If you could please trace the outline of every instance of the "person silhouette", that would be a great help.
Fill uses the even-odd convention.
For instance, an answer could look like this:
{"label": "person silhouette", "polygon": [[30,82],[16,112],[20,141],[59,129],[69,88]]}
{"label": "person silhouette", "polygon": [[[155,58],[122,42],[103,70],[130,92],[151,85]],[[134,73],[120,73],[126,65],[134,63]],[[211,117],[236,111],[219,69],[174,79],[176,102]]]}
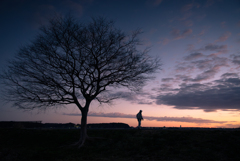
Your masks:
{"label": "person silhouette", "polygon": [[141,128],[141,120],[143,120],[142,114],[142,110],[141,109],[137,115],[136,115],[138,122],[138,128]]}

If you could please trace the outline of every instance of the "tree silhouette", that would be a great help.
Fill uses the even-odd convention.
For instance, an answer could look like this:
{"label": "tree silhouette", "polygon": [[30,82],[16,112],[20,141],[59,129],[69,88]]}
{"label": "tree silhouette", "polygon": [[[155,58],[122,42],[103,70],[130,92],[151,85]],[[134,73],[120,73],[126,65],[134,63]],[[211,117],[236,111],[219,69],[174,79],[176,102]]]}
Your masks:
{"label": "tree silhouette", "polygon": [[93,18],[89,23],[81,23],[69,15],[68,17],[57,17],[49,21],[49,24],[39,29],[41,32],[36,36],[35,40],[20,48],[15,57],[9,63],[8,68],[0,75],[5,88],[4,94],[6,100],[13,102],[13,105],[23,109],[43,109],[70,104],[74,104],[78,107],[82,114],[81,123],[81,131],[80,140],[75,144],[81,147],[84,143],[86,138],[88,138],[87,131],[87,116],[90,104],[94,99],[102,103],[106,103],[115,98],[107,91],[124,86],[131,90],[139,90],[151,77],[148,75],[154,73],[159,69],[161,65],[158,58],[154,59],[147,54],[148,50],[141,51],[136,48],[140,45],[138,37],[141,31],[135,31],[128,35],[115,27],[113,22],[102,18]]}

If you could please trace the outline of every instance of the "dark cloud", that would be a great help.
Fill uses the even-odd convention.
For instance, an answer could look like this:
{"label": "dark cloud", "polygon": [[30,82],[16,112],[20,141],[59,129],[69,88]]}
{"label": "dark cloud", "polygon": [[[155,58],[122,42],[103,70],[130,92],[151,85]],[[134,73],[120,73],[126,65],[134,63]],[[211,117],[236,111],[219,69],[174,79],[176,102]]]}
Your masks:
{"label": "dark cloud", "polygon": [[232,63],[237,64],[235,65],[240,65],[240,54],[236,55],[231,55],[232,59]]}
{"label": "dark cloud", "polygon": [[179,91],[175,93],[171,92],[167,94],[160,94],[157,98],[157,99],[156,103],[160,105],[161,104],[163,104],[173,106],[178,109],[202,109],[207,112],[209,112],[219,110],[225,110],[229,109],[240,110],[240,79],[238,78],[221,78],[223,79],[216,80],[210,83],[206,84],[194,83],[196,84],[182,84],[178,90]]}
{"label": "dark cloud", "polygon": [[120,92],[112,93],[111,94],[112,96],[118,98],[128,101],[133,101],[137,99],[136,94],[134,93],[128,92],[118,91]]}
{"label": "dark cloud", "polygon": [[[182,122],[195,123],[200,124],[217,123],[221,123],[219,124],[227,123],[227,121],[219,121],[204,119],[200,118],[186,117],[162,117],[144,116],[143,114],[144,119],[152,121],[153,120],[159,121],[176,122]],[[102,117],[119,118],[129,118],[136,119],[136,115],[129,114],[117,113],[104,113],[98,112],[100,113],[93,112],[89,112],[88,116],[97,117]],[[71,113],[63,113],[63,115],[74,116],[81,116],[81,114]]]}
{"label": "dark cloud", "polygon": [[[157,91],[163,92],[167,92],[175,90],[175,89],[172,88],[172,84],[168,83],[163,83],[165,84],[161,84],[160,89],[159,87]],[[155,99],[155,98],[154,97],[154,99]]]}
{"label": "dark cloud", "polygon": [[[215,75],[219,72],[222,67],[228,67],[229,65],[229,59],[224,57],[220,57],[214,54],[206,55],[196,52],[197,53],[192,53],[184,57],[183,62],[180,62],[175,66],[176,70],[177,73],[182,72],[184,72],[188,75],[184,75],[184,78],[182,78],[183,81],[187,81],[198,82],[208,80],[214,78]],[[195,78],[191,78],[189,75],[193,72],[195,76],[196,74]],[[178,79],[179,81],[179,76]]]}
{"label": "dark cloud", "polygon": [[222,74],[221,77],[225,78],[234,77],[239,77],[237,73],[224,73],[226,74]]}
{"label": "dark cloud", "polygon": [[154,103],[153,101],[141,100],[136,103],[141,104],[150,105]]}
{"label": "dark cloud", "polygon": [[186,72],[190,73],[194,71],[195,68],[194,65],[190,64],[192,63],[186,62],[180,62],[175,66],[176,70],[177,73],[182,72]]}
{"label": "dark cloud", "polygon": [[199,50],[208,51],[219,51],[217,52],[222,51],[226,51],[227,49],[227,45],[220,45],[212,44],[208,44],[203,48]]}
{"label": "dark cloud", "polygon": [[202,53],[201,53],[195,52],[197,53],[193,53],[185,57],[184,56],[184,60],[192,60],[200,58],[204,56]]}
{"label": "dark cloud", "polygon": [[173,78],[164,78],[163,77],[162,82],[169,82],[175,79]]}
{"label": "dark cloud", "polygon": [[[228,65],[228,59],[226,58],[216,58],[212,59],[205,59],[201,60],[193,61],[189,63],[182,63],[177,65],[176,67],[176,71],[179,72],[186,72],[189,74],[197,70],[200,72],[195,78],[189,78],[191,77],[186,75],[182,77],[183,82],[184,81],[190,81],[197,82],[207,80],[212,78],[219,72],[222,67],[227,67]],[[180,78],[179,76],[178,79]]]}
{"label": "dark cloud", "polygon": [[195,64],[198,69],[201,70],[212,70],[212,69],[216,70],[222,67],[228,67],[228,59],[223,57],[219,57],[213,56],[215,57],[210,57],[210,59],[205,59],[191,62],[193,63],[191,64]]}
{"label": "dark cloud", "polygon": [[[172,83],[179,83],[171,86],[159,86],[159,96],[156,97],[157,99],[156,103],[168,105],[178,109],[201,109],[208,112],[219,110],[240,110],[240,83],[239,72],[237,71],[234,72],[235,68],[231,68],[230,72],[220,73],[222,68],[232,67],[230,66],[233,64],[240,66],[240,54],[231,55],[231,58],[223,57],[219,57],[218,54],[203,54],[199,52],[194,52],[184,57],[183,61],[178,63],[176,66],[176,71],[177,73],[181,72],[181,74],[177,74],[173,79]],[[207,44],[204,48],[199,49],[198,51],[208,51],[221,52],[227,49],[226,45]],[[213,80],[219,73],[221,77],[216,80]],[[206,83],[199,83],[201,82],[208,82]]]}
{"label": "dark cloud", "polygon": [[184,75],[177,74],[176,76],[175,74],[175,79],[179,81],[188,81],[192,78],[188,77],[190,76]]}
{"label": "dark cloud", "polygon": [[209,70],[205,71],[202,73],[197,75],[196,78],[195,78],[190,81],[197,82],[198,82],[210,79],[214,77],[215,75],[219,70],[220,69],[216,67],[214,68],[213,68]]}

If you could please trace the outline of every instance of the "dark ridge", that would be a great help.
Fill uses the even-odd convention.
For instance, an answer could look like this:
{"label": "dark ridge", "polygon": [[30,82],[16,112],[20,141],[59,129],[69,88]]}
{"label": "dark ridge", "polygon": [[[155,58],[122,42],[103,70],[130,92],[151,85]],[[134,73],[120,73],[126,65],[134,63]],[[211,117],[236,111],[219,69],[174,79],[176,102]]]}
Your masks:
{"label": "dark ridge", "polygon": [[[41,121],[0,121],[0,128],[47,128],[52,129],[50,128],[55,128],[59,129],[60,128],[65,129],[69,129],[80,128],[80,124],[68,123],[41,123]],[[129,128],[131,127],[127,124],[123,123],[100,123],[96,124],[89,124],[88,123],[87,128]]]}
{"label": "dark ridge", "polygon": [[129,128],[131,127],[127,124],[123,123],[101,123],[97,124],[88,124],[87,127],[90,128]]}
{"label": "dark ridge", "polygon": [[0,121],[0,128],[41,128],[43,124],[42,125],[41,121]]}

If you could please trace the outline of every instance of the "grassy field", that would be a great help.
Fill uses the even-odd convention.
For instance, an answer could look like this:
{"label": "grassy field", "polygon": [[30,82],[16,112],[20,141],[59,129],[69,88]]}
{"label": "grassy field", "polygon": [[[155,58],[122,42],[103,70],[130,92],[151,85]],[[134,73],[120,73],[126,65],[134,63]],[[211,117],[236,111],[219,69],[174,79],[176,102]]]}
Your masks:
{"label": "grassy field", "polygon": [[103,137],[103,139],[88,140],[84,147],[79,149],[75,147],[66,146],[78,140],[79,136],[79,130],[45,130],[23,129],[0,129],[0,161],[7,161],[22,160],[45,161],[49,160],[56,161],[72,161],[76,160],[93,161],[155,161],[196,161],[216,161],[240,161],[240,130],[185,130],[164,129],[156,130],[139,130],[135,129],[125,130],[109,129],[95,130],[89,129],[88,132],[89,136],[96,137]]}

